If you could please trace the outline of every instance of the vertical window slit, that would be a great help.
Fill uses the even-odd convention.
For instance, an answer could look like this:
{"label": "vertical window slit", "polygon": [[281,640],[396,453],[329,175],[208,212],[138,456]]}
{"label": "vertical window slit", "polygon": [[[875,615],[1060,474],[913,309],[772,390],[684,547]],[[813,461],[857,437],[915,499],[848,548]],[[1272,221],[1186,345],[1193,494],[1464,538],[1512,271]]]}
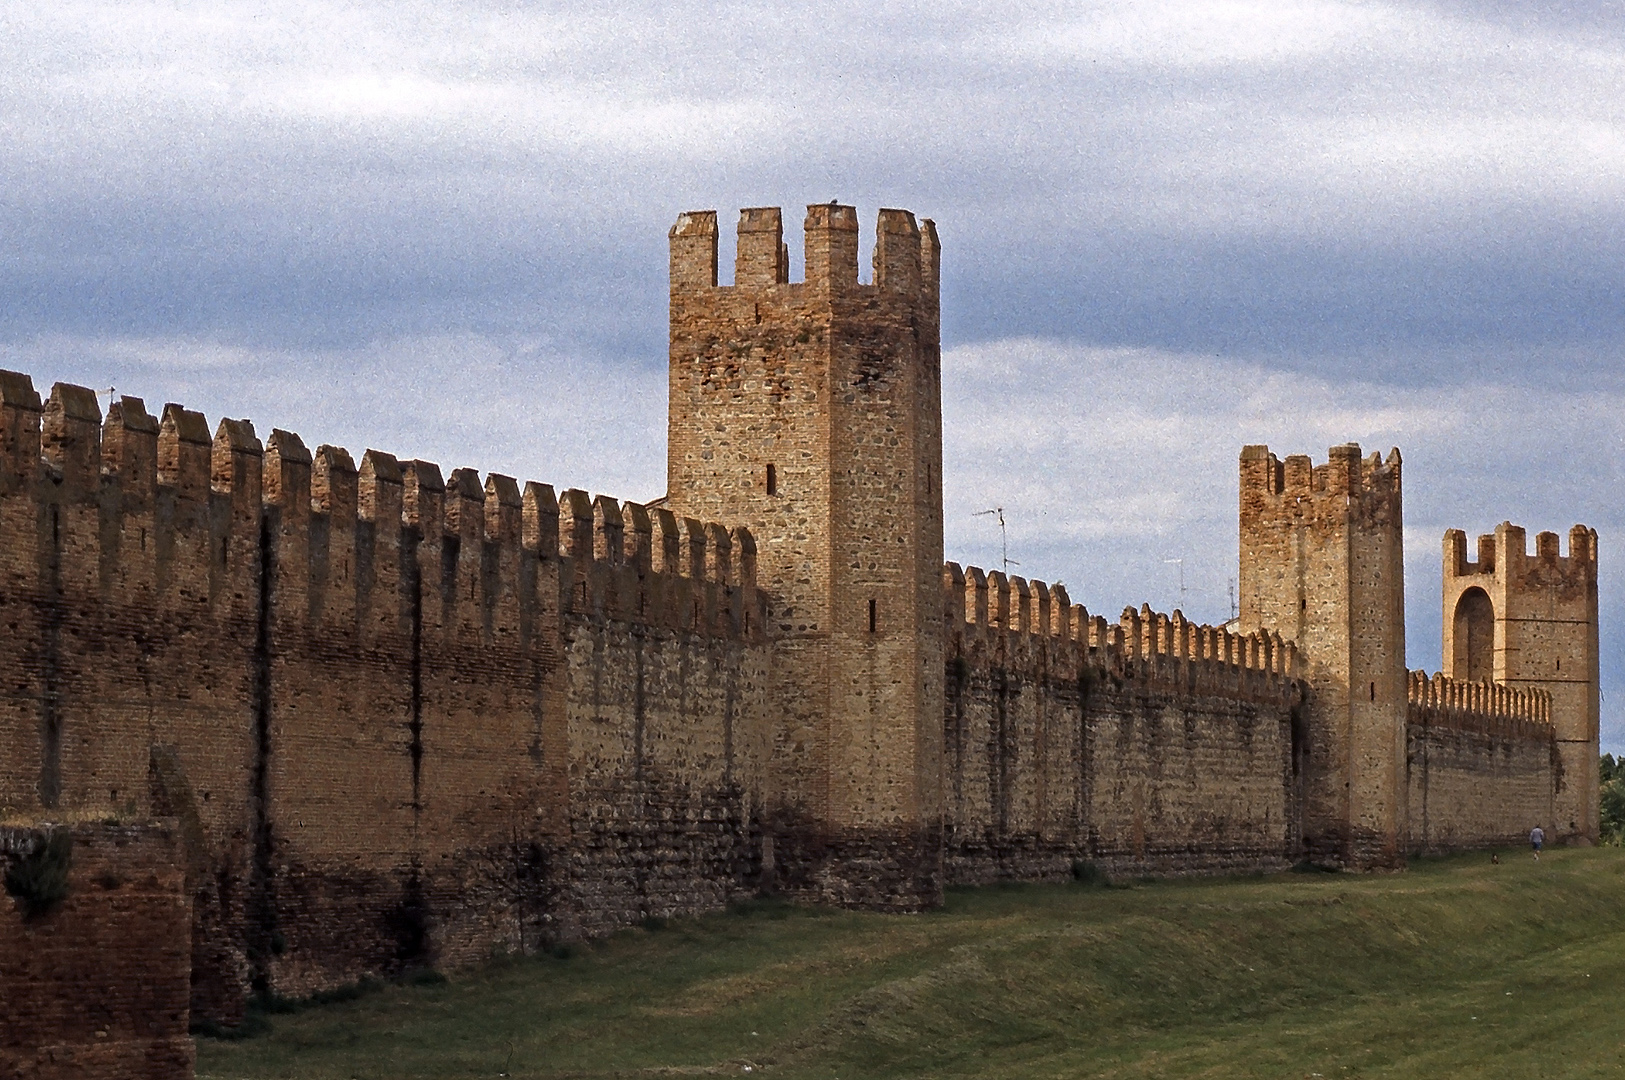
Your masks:
{"label": "vertical window slit", "polygon": [[877,600],[871,597],[868,602],[868,628],[870,633],[876,632],[877,628]]}
{"label": "vertical window slit", "polygon": [[765,473],[766,491],[769,496],[776,496],[778,492],[778,488],[776,470],[776,466],[772,463],[767,463]]}

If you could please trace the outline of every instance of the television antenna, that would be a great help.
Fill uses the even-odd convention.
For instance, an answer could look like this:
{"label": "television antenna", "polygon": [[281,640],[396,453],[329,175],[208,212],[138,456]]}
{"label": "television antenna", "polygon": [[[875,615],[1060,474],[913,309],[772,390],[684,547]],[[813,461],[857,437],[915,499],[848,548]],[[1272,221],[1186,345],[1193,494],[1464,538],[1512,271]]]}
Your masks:
{"label": "television antenna", "polygon": [[1004,571],[1008,577],[1008,571],[1011,566],[1019,566],[1020,562],[1012,561],[1008,557],[1007,532],[1003,506],[977,512],[971,516],[994,516],[1001,531],[1001,559]]}
{"label": "television antenna", "polygon": [[1181,612],[1186,604],[1187,591],[1183,567],[1184,559],[1180,558],[1163,559],[1164,564],[1174,564],[1178,566],[1180,605]]}

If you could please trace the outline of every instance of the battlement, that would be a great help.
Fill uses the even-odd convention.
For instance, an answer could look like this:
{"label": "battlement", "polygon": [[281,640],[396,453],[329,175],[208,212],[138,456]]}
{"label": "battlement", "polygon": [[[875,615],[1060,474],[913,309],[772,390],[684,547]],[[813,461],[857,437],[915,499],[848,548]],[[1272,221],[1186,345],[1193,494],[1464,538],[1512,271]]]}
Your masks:
{"label": "battlement", "polygon": [[1578,523],[1568,531],[1568,554],[1560,554],[1560,537],[1556,532],[1544,531],[1537,534],[1534,553],[1528,551],[1525,528],[1503,521],[1492,534],[1478,536],[1476,559],[1468,560],[1466,532],[1459,529],[1446,530],[1443,542],[1444,578],[1502,577],[1510,583],[1535,574],[1544,580],[1553,577],[1579,584],[1595,581],[1597,570],[1597,532]]}
{"label": "battlement", "polygon": [[1222,627],[1192,623],[1177,609],[1170,615],[1152,611],[1147,604],[1138,611],[1125,607],[1119,623],[1125,655],[1130,658],[1168,657],[1194,661],[1208,661],[1290,679],[1299,676],[1298,648],[1271,630],[1239,635]]}
{"label": "battlement", "polygon": [[1552,697],[1546,690],[1516,688],[1488,682],[1468,682],[1437,673],[1430,678],[1422,671],[1409,671],[1407,682],[1411,721],[1489,734],[1499,734],[1527,738],[1553,738]]}
{"label": "battlement", "polygon": [[894,293],[936,301],[940,276],[940,243],[932,220],[918,220],[907,210],[885,208],[878,210],[872,284],[859,284],[858,214],[854,207],[833,203],[809,205],[804,223],[805,281],[790,282],[788,248],[783,239],[783,212],[777,207],[744,208],[738,216],[734,285],[718,286],[718,214],[713,210],[682,212],[669,232],[671,289],[674,296],[699,294],[709,290],[724,289],[742,293],[782,289],[835,294]]}
{"label": "battlement", "polygon": [[1401,482],[1401,457],[1397,448],[1391,449],[1385,461],[1377,451],[1362,459],[1359,444],[1350,443],[1329,448],[1326,463],[1315,467],[1309,455],[1289,455],[1283,462],[1264,445],[1249,445],[1243,448],[1240,458],[1241,487],[1244,503],[1249,494],[1292,502],[1342,496],[1364,496],[1382,499],[1397,498]]}
{"label": "battlement", "polygon": [[[765,631],[765,616],[756,586],[756,546],[749,529],[677,516],[667,511],[570,488],[559,495],[555,509],[559,556],[564,560],[563,579],[575,585],[563,595],[563,612],[760,639]],[[553,490],[545,485],[528,484],[526,499],[543,505],[536,529],[546,535],[546,504]]]}
{"label": "battlement", "polygon": [[1147,604],[1137,611],[1126,607],[1116,624],[1071,603],[1065,587],[947,562],[943,572],[945,615],[950,631],[971,640],[1015,637],[1017,648],[1041,642],[1075,652],[1080,660],[1104,669],[1175,682],[1197,691],[1251,685],[1255,678],[1282,685],[1300,677],[1297,647],[1270,630],[1241,635],[1219,627],[1193,623],[1177,610],[1170,615],[1152,611]]}
{"label": "battlement", "polygon": [[[263,444],[249,420],[221,419],[212,438],[203,415],[169,403],[156,421],[139,398],[125,396],[111,403],[105,421],[92,390],[58,382],[43,404],[28,375],[0,371],[0,495],[28,492],[65,504],[101,504],[108,523],[88,540],[120,534],[118,519],[141,519],[140,534],[158,531],[150,558],[176,560],[198,551],[234,563],[233,551],[257,551],[260,513],[276,512],[285,551],[278,562],[308,557],[314,518],[325,536],[355,537],[364,524],[378,550],[398,551],[403,535],[441,551],[455,572],[421,575],[424,592],[442,591],[445,604],[490,604],[519,590],[517,554],[560,561],[575,586],[563,595],[562,610],[713,633],[761,635],[763,625],[756,588],[756,547],[748,529],[685,518],[573,489],[556,496],[552,486],[498,475],[457,468],[446,480],[439,465],[368,449],[358,470],[348,449],[323,444],[313,455],[296,433],[275,429]],[[153,515],[160,498],[179,506],[216,504],[224,515]],[[175,544],[166,533],[202,528],[227,533],[205,545]],[[103,560],[144,557],[134,551],[104,551]],[[313,574],[311,588],[340,584]],[[174,572],[156,575],[159,582],[185,579]]]}

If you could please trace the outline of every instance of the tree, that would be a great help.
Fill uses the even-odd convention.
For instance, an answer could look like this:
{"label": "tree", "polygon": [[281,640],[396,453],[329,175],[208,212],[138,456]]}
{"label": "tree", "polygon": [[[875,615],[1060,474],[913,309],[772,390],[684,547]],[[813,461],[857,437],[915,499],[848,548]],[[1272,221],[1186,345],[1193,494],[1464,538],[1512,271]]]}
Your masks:
{"label": "tree", "polygon": [[1625,844],[1625,756],[1617,760],[1609,753],[1601,756],[1599,770],[1601,782],[1599,791],[1600,833],[1602,842],[1617,845]]}

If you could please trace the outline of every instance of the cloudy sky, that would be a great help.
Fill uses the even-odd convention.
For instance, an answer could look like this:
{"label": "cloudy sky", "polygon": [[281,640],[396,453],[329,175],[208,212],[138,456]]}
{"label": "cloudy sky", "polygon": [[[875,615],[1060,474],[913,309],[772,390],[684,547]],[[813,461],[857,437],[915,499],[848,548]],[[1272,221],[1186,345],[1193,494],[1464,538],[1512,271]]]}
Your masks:
{"label": "cloudy sky", "polygon": [[1248,441],[1322,458],[1333,442],[1402,448],[1406,463],[1408,645],[1412,667],[1438,667],[1439,539],[1446,526],[1486,532],[1503,519],[1562,532],[1579,520],[1602,532],[1605,748],[1625,751],[1625,543],[1621,476],[1625,426],[1625,9],[1599,4],[1247,2],[1047,3],[775,6],[229,3],[28,4],[0,1],[0,366],[202,409],[333,441],[647,500],[663,491],[665,230],[681,209],[779,204],[857,203],[869,234],[877,206],[904,206],[937,220],[943,238],[948,557],[997,566],[999,530],[976,510],[1003,505],[1020,573],[1067,583],[1075,598],[1108,615],[1144,600],[1212,621],[1226,618],[1235,566],[1235,456]]}

